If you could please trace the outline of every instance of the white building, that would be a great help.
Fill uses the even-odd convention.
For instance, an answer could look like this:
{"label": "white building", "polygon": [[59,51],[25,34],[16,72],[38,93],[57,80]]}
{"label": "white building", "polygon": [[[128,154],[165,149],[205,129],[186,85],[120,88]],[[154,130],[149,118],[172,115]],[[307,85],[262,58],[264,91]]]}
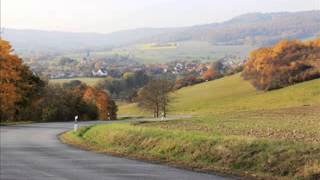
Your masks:
{"label": "white building", "polygon": [[105,77],[103,76],[108,76],[108,72],[105,70],[100,69],[97,71],[92,71],[92,75],[94,76]]}

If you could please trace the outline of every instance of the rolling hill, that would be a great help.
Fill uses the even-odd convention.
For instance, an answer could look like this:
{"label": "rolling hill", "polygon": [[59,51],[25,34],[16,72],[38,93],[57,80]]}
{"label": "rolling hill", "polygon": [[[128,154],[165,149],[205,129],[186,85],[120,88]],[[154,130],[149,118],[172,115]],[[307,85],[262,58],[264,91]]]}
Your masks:
{"label": "rolling hill", "polygon": [[133,43],[137,41],[142,38],[150,37],[166,32],[171,31],[171,29],[142,28],[138,29],[123,31],[121,31],[108,34],[94,33],[76,33],[70,32],[50,31],[46,31],[26,29],[5,29],[3,33],[4,38],[12,43],[14,47],[17,52],[29,53],[36,52],[54,53],[77,52],[84,52],[89,49],[100,50],[106,50],[123,45],[128,45]]}
{"label": "rolling hill", "polygon": [[291,39],[304,39],[314,37],[319,35],[320,19],[320,11],[307,11],[303,12],[297,12],[291,13],[287,12],[273,13],[251,13],[242,15],[225,22],[188,27],[177,31],[158,35],[146,41],[158,42],[179,41],[195,40],[200,41],[207,41],[216,45],[252,45],[261,46],[273,44],[284,38]]}
{"label": "rolling hill", "polygon": [[56,32],[33,30],[28,30],[6,29],[3,34],[5,39],[11,41],[13,45],[18,52],[50,52],[83,51],[88,49],[97,50],[108,50],[111,48],[131,45],[135,44],[173,42],[190,41],[203,41],[211,43],[215,45],[252,45],[259,46],[272,44],[284,38],[293,39],[293,38],[304,39],[312,38],[319,35],[320,19],[320,11],[306,11],[302,12],[260,13],[252,13],[239,16],[225,22],[187,27],[167,28],[145,28],[121,31],[108,34],[87,33]]}
{"label": "rolling hill", "polygon": [[[285,108],[302,107],[306,107],[314,105],[320,105],[320,79],[309,81],[277,90],[264,92],[265,91],[257,91],[249,82],[242,79],[239,74],[189,87],[183,88],[173,93],[173,97],[174,101],[171,106],[172,107],[171,114],[192,114],[198,116],[214,114],[219,114],[240,112],[247,111],[270,110]],[[120,114],[127,115],[140,115],[147,112],[140,112],[134,104],[120,106]]]}

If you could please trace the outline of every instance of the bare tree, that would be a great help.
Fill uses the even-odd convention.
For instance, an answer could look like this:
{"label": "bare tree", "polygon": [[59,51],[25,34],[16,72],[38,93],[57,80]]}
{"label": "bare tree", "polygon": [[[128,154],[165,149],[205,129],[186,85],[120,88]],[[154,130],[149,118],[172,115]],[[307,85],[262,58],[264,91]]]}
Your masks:
{"label": "bare tree", "polygon": [[164,80],[158,79],[160,80],[152,80],[143,88],[141,90],[138,95],[138,104],[139,106],[148,110],[152,111],[155,118],[156,118],[160,117],[159,116],[161,112],[165,118],[167,114],[168,105],[170,102],[170,98],[169,94],[172,90],[173,89],[173,85],[170,81]]}

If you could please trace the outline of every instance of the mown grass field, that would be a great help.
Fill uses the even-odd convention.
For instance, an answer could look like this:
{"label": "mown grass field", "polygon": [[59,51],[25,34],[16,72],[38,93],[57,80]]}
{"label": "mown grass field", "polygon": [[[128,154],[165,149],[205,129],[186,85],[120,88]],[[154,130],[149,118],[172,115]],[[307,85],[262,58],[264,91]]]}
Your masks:
{"label": "mown grass field", "polygon": [[51,83],[61,83],[59,84],[67,83],[74,80],[78,80],[83,82],[90,86],[95,86],[99,81],[105,79],[103,78],[98,78],[86,77],[82,77],[80,78],[73,78],[57,79],[52,79],[48,81]]}
{"label": "mown grass field", "polygon": [[[298,84],[285,88],[268,92],[257,91],[238,74],[218,80],[184,88],[172,94],[174,101],[171,106],[171,114],[190,114],[194,117],[190,119],[133,124],[120,124],[96,126],[88,128],[77,134],[69,133],[65,135],[68,142],[92,148],[98,151],[119,154],[146,159],[158,160],[166,163],[208,171],[217,171],[267,179],[320,179],[320,79]],[[134,104],[120,105],[120,114],[130,115],[146,115],[147,111],[141,112]]]}

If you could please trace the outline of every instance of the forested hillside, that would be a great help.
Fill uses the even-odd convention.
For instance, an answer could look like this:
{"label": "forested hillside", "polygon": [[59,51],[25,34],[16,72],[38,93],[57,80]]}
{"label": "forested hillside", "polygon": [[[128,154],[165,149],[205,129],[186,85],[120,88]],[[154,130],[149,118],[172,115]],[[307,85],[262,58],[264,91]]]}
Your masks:
{"label": "forested hillside", "polygon": [[217,45],[244,45],[242,44],[260,46],[273,44],[284,38],[293,39],[303,39],[318,36],[320,31],[319,29],[320,25],[320,11],[305,11],[307,12],[285,13],[287,12],[279,13],[252,13],[239,16],[222,23],[216,23],[205,25],[195,26],[180,30],[175,33],[169,33],[154,37],[151,41],[175,41],[196,40],[207,41]]}
{"label": "forested hillside", "polygon": [[115,32],[109,34],[87,33],[78,33],[56,32],[29,30],[25,30],[5,29],[4,34],[4,38],[8,39],[18,51],[30,52],[34,51],[51,52],[76,51],[89,49],[102,50],[107,50],[113,47],[126,46],[131,44],[144,43],[178,42],[181,41],[204,41],[212,43],[216,45],[254,45],[259,46],[272,44],[284,38],[293,39],[303,39],[319,36],[320,18],[320,11],[303,11],[305,12],[261,13],[254,13],[242,15],[225,22],[194,26],[190,27],[174,28],[145,28]]}

